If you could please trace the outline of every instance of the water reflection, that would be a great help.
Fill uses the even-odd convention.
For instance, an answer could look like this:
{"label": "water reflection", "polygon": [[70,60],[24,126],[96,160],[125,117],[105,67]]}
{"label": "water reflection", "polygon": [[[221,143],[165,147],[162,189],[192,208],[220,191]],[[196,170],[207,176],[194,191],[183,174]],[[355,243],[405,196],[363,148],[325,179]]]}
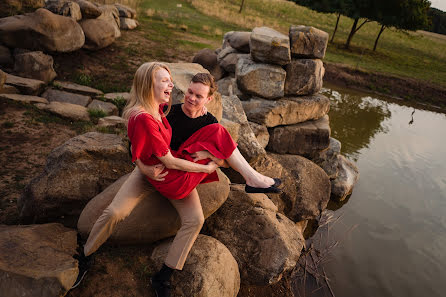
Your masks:
{"label": "water reflection", "polygon": [[382,124],[384,120],[390,117],[391,115],[386,102],[367,96],[362,93],[356,92],[350,90],[342,89],[342,94],[334,89],[323,88],[322,93],[330,98],[331,104],[331,109],[329,114],[330,118],[330,124],[333,137],[341,141],[342,145],[342,153],[351,159],[357,161],[359,150],[368,146],[375,134],[379,132],[387,132],[386,127]]}

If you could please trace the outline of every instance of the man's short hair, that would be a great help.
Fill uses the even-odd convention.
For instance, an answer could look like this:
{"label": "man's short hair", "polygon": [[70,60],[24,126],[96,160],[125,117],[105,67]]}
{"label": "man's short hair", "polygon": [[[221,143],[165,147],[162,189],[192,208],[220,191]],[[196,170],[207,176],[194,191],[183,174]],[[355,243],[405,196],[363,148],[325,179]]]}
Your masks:
{"label": "man's short hair", "polygon": [[208,97],[213,95],[217,90],[217,86],[215,82],[214,78],[211,74],[207,73],[196,73],[198,74],[194,75],[191,81],[191,82],[196,83],[201,83],[207,86],[209,86],[209,90]]}

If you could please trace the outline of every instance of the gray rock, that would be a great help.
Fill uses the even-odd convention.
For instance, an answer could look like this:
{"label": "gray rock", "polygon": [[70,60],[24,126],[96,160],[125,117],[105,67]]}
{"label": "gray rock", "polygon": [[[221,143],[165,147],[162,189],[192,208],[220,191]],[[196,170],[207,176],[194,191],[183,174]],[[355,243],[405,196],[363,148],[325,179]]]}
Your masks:
{"label": "gray rock", "polygon": [[[171,281],[173,287],[172,296],[216,297],[214,296],[225,297],[236,297],[240,287],[240,275],[237,263],[228,249],[220,242],[212,237],[200,234],[194,244],[188,256],[183,269],[181,273],[173,274]],[[159,269],[163,264],[172,240],[159,244],[154,250],[152,254],[151,258]]]}
{"label": "gray rock", "polygon": [[350,161],[343,156],[339,154],[339,165],[338,169],[339,173],[335,180],[331,180],[331,187],[332,199],[339,201],[343,201],[347,196],[351,194],[356,183],[359,178],[359,171],[356,165],[351,161]]}
{"label": "gray rock", "polygon": [[0,43],[12,48],[23,48],[33,50],[40,50],[46,52],[71,52],[79,49],[84,45],[85,39],[83,30],[74,19],[54,14],[48,10],[41,8],[34,12],[23,15],[18,15],[0,19]]}
{"label": "gray rock", "polygon": [[78,121],[89,121],[90,119],[89,114],[86,107],[80,106],[80,105],[63,102],[54,101],[47,104],[43,104],[39,103],[35,105],[37,108],[48,111],[62,117],[73,120]]}
{"label": "gray rock", "polygon": [[101,5],[98,7],[101,12],[101,15],[96,19],[102,19],[110,23],[114,28],[115,34],[115,38],[119,38],[121,36],[121,32],[120,30],[121,24],[118,9],[113,5]]}
{"label": "gray rock", "polygon": [[40,51],[36,51],[34,52],[29,52],[20,54],[15,56],[14,73],[19,76],[29,78],[35,79],[43,81],[47,83],[51,82],[57,75],[53,67],[53,59],[51,56],[47,55]]}
{"label": "gray rock", "polygon": [[17,94],[0,93],[0,99],[17,101],[18,102],[35,103],[39,103],[48,104],[48,101],[44,98],[36,96],[23,95]]}
{"label": "gray rock", "polygon": [[219,123],[227,130],[235,142],[237,142],[239,138],[240,134],[240,130],[241,126],[240,123],[238,123],[222,118],[222,119]]}
{"label": "gray rock", "polygon": [[[173,236],[177,233],[181,225],[180,217],[175,209],[168,200],[155,190],[141,173],[139,173],[143,187],[143,193],[144,197],[130,215],[118,224],[108,240],[120,244],[135,244],[150,243]],[[129,175],[125,175],[105,189],[95,197],[91,199],[82,211],[77,224],[78,232],[86,239],[94,224],[103,212],[105,208],[109,205],[122,185],[127,179]],[[204,216],[206,218],[216,211],[227,199],[229,192],[229,179],[218,169],[219,182],[215,182],[197,185],[197,190],[200,198]]]}
{"label": "gray rock", "polygon": [[75,2],[79,5],[83,18],[86,19],[94,19],[100,16],[101,14],[101,12],[99,8],[91,2],[86,0],[71,0]]}
{"label": "gray rock", "polygon": [[250,127],[252,130],[259,144],[264,148],[268,145],[269,139],[269,134],[266,126],[261,125],[253,122],[249,122]]}
{"label": "gray rock", "polygon": [[209,234],[224,244],[235,258],[239,266],[242,284],[249,285],[269,285],[278,282],[284,273],[291,270],[296,264],[304,244],[303,236],[293,222],[283,215],[277,212],[277,208],[265,194],[246,194],[242,185],[232,185],[228,199],[217,212],[206,220],[206,228]]}
{"label": "gray rock", "polygon": [[326,172],[330,179],[334,179],[338,176],[339,158],[341,150],[341,142],[333,138],[330,139],[329,147],[326,149],[313,154],[308,158],[319,166]]}
{"label": "gray rock", "polygon": [[237,50],[229,46],[219,52],[218,57],[217,55],[217,60],[219,64],[223,69],[229,73],[235,73],[235,70],[238,59],[242,57],[249,58],[249,55],[238,52]]}
{"label": "gray rock", "polygon": [[237,31],[233,32],[227,36],[227,40],[230,46],[235,49],[243,53],[250,53],[250,46],[249,41],[250,43],[251,32],[250,32]]}
{"label": "gray rock", "polygon": [[118,115],[119,112],[117,106],[109,102],[106,102],[94,99],[88,106],[88,109],[91,110],[98,110],[102,111],[107,115]]}
{"label": "gray rock", "polygon": [[101,127],[110,127],[125,128],[126,122],[124,119],[118,116],[106,116],[108,117],[100,118],[98,121],[98,126]]}
{"label": "gray rock", "polygon": [[69,82],[61,81],[57,81],[57,80],[53,82],[53,85],[59,89],[62,90],[73,93],[81,94],[89,96],[99,96],[103,94],[103,92],[99,90],[90,87],[77,84]]}
{"label": "gray rock", "polygon": [[307,156],[321,150],[325,149],[329,146],[330,138],[330,131],[328,114],[320,119],[287,126],[280,126],[270,129],[270,140],[267,149],[270,151],[281,154],[295,154]]}
{"label": "gray rock", "polygon": [[34,11],[35,10],[44,6],[45,2],[45,0],[3,0],[1,1],[0,2],[0,18],[21,14]]}
{"label": "gray rock", "polygon": [[239,134],[238,139],[238,148],[242,154],[249,163],[255,162],[256,160],[265,156],[266,152],[262,146],[258,142],[256,137],[251,129],[247,119],[240,101],[237,96],[222,96],[223,114],[223,118],[224,118],[233,122],[240,124]]}
{"label": "gray rock", "polygon": [[139,24],[136,20],[129,18],[120,17],[120,29],[127,30],[132,30],[136,28]]}
{"label": "gray rock", "polygon": [[83,48],[90,50],[98,50],[107,47],[115,41],[116,35],[115,26],[108,21],[101,19],[84,19],[79,22],[85,35],[85,43]]}
{"label": "gray rock", "polygon": [[14,61],[10,51],[9,48],[6,47],[2,45],[0,45],[0,65],[3,66],[10,66],[14,64]]}
{"label": "gray rock", "polygon": [[229,96],[235,95],[242,100],[243,100],[248,97],[242,93],[238,88],[236,79],[233,77],[227,76],[217,81],[218,90],[222,95]]}
{"label": "gray rock", "polygon": [[323,78],[325,71],[322,61],[318,59],[301,59],[297,60],[292,60],[290,64],[286,66],[285,95],[307,95],[314,94],[320,91],[322,87],[323,82]]}
{"label": "gray rock", "polygon": [[5,84],[13,86],[19,90],[22,93],[26,95],[39,95],[43,90],[45,86],[45,82],[38,80],[20,77],[9,74],[7,74],[7,78],[6,79]]}
{"label": "gray rock", "polygon": [[52,12],[56,14],[73,18],[76,22],[82,19],[82,15],[80,7],[76,2],[72,2],[71,0],[47,0],[45,3],[45,8]]}
{"label": "gray rock", "polygon": [[120,177],[133,169],[128,153],[127,142],[117,135],[90,132],[70,139],[55,149],[48,155],[46,164],[43,172],[28,184],[18,202],[18,207],[22,221],[26,223],[33,222],[44,222],[55,219],[60,219],[60,216],[77,218],[88,201]]}
{"label": "gray rock", "polygon": [[223,37],[222,47],[216,50],[216,53],[219,54],[219,52],[229,46],[230,46],[228,39],[229,39],[230,35],[231,35],[235,32],[233,31],[228,31],[230,32],[226,32]]}
{"label": "gray rock", "polygon": [[289,37],[277,31],[267,27],[257,27],[252,30],[250,38],[250,43],[251,55],[253,60],[264,63],[276,64],[281,65],[285,65],[289,64],[291,60],[290,51],[290,44]]}
{"label": "gray rock", "polygon": [[60,224],[52,223],[43,225],[12,226],[0,225],[0,290],[5,297],[21,297],[26,296],[41,297],[64,296],[75,282],[78,272],[78,268],[77,261],[72,257],[76,252],[77,244],[76,237],[78,232],[64,227]]}
{"label": "gray rock", "polygon": [[275,101],[267,100],[259,98],[254,98],[248,101],[243,101],[242,104],[249,121],[255,122],[268,127],[273,127],[281,125],[288,125],[295,124],[311,120],[319,119],[328,113],[330,106],[329,98],[321,94],[315,94],[315,95],[296,97],[288,97]]}
{"label": "gray rock", "polygon": [[79,105],[85,107],[91,102],[91,97],[89,96],[78,94],[68,92],[49,88],[41,96],[49,100],[47,101],[53,102],[53,101],[69,103]]}
{"label": "gray rock", "polygon": [[107,93],[102,96],[107,100],[111,100],[110,101],[118,99],[125,99],[123,100],[128,101],[130,98],[130,93],[126,92],[123,92],[119,93]]}
{"label": "gray rock", "polygon": [[213,75],[215,80],[219,80],[224,74],[225,72],[222,68],[217,61],[217,54],[213,50],[206,48],[205,48],[196,53],[192,61],[193,63],[197,63],[201,65],[206,69]]}
{"label": "gray rock", "polygon": [[236,75],[238,88],[244,93],[262,97],[268,99],[275,99],[283,97],[286,73],[280,66],[256,63],[250,59],[246,58],[240,58],[236,65]]}
{"label": "gray rock", "polygon": [[294,185],[288,185],[288,187],[294,187],[294,189],[286,188],[283,190],[294,192],[295,199],[290,209],[285,213],[289,218],[296,222],[305,220],[318,218],[327,205],[330,199],[331,186],[329,178],[325,172],[318,166],[309,160],[303,157],[295,155],[281,155],[273,154],[270,156],[280,163],[289,173],[292,177]]}
{"label": "gray rock", "polygon": [[135,19],[137,15],[136,11],[133,9],[129,7],[119,3],[114,3],[115,7],[117,8],[119,12],[119,16],[125,18],[130,18]]}
{"label": "gray rock", "polygon": [[309,26],[305,26],[301,25],[297,26],[291,25],[289,31],[291,53],[293,56],[301,58],[310,58],[323,59],[325,55],[329,37],[329,34],[323,31],[313,27]]}
{"label": "gray rock", "polygon": [[[184,102],[184,96],[189,86],[191,80],[194,75],[198,73],[210,73],[199,64],[195,63],[165,63],[171,71],[172,79],[173,77],[174,88],[171,95],[173,104],[180,103]],[[209,112],[215,116],[217,120],[221,120],[222,116],[222,101],[221,96],[218,92],[214,93],[214,97],[206,106]]]}

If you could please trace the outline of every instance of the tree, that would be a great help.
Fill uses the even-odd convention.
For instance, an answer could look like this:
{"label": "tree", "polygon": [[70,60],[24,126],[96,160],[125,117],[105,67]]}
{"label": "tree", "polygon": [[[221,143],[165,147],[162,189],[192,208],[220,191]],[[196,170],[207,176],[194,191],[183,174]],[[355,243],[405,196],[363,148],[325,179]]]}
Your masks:
{"label": "tree", "polygon": [[239,13],[241,13],[243,9],[245,0],[242,0],[241,3],[239,11]]}
{"label": "tree", "polygon": [[428,12],[428,16],[430,19],[432,23],[424,29],[428,31],[434,32],[440,34],[445,34],[446,36],[446,12],[441,11],[441,10],[434,8],[431,7]]}
{"label": "tree", "polygon": [[392,27],[403,30],[415,30],[425,28],[429,25],[428,11],[431,3],[427,0],[376,0],[375,10],[372,17],[374,20],[381,24],[380,30],[374,44],[373,50],[375,51],[380,37],[386,28]]}

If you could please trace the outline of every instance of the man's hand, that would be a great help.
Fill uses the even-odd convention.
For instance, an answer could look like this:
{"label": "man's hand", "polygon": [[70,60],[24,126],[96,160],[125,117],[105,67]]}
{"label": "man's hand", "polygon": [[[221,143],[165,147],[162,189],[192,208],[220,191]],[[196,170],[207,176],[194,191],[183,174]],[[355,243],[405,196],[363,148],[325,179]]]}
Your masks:
{"label": "man's hand", "polygon": [[151,179],[157,181],[165,181],[164,177],[168,174],[168,171],[167,171],[163,173],[162,172],[165,168],[166,167],[162,164],[158,164],[151,166],[143,164],[140,160],[136,160],[136,164],[142,173]]}
{"label": "man's hand", "polygon": [[207,106],[204,106],[202,107],[201,116],[206,115],[208,111],[206,107]]}
{"label": "man's hand", "polygon": [[191,156],[193,158],[194,162],[196,162],[200,160],[207,159],[213,157],[209,152],[210,151],[197,151],[199,152],[192,153]]}

